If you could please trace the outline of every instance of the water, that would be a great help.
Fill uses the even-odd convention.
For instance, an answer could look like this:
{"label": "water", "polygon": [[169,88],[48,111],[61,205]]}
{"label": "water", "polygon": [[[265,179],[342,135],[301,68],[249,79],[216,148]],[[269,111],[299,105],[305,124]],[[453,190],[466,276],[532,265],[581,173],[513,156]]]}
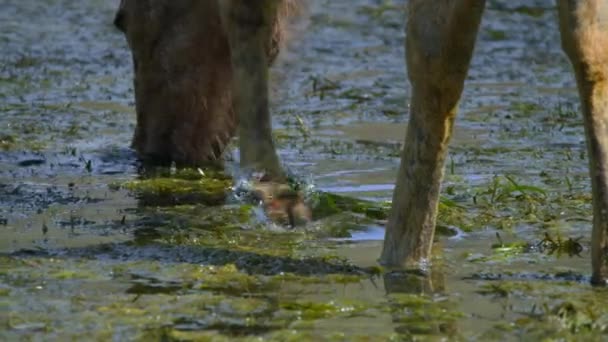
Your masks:
{"label": "water", "polygon": [[[427,339],[534,340],[541,338],[600,338],[606,326],[606,293],[588,286],[591,207],[586,155],[574,81],[560,48],[553,1],[492,1],[488,4],[455,130],[446,169],[438,234],[430,276],[376,274],[385,219],[347,211],[324,218],[298,231],[270,225],[242,205],[206,206],[182,193],[180,200],[137,188],[140,176],[135,154],[128,148],[135,122],[130,57],[123,37],[111,24],[117,1],[9,0],[0,6],[0,147],[0,335],[5,340],[51,340],[87,336],[98,339],[225,339],[262,337],[272,339]],[[403,63],[403,1],[351,0],[338,1],[313,0],[292,32],[290,42],[272,71],[274,124],[283,162],[302,179],[312,179],[316,189],[380,203],[390,199],[407,117],[408,90]],[[571,238],[584,249],[571,258],[565,241]],[[538,246],[547,236],[555,242],[553,253]]]}

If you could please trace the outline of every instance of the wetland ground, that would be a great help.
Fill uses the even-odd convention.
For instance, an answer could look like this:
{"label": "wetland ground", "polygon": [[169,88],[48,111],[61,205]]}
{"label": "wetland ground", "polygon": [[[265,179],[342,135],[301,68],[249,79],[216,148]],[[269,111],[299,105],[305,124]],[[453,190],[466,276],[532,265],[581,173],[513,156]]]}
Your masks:
{"label": "wetland ground", "polygon": [[117,1],[9,0],[0,3],[0,298],[0,340],[90,340],[362,340],[604,340],[608,322],[608,292],[589,286],[590,262],[591,199],[583,132],[574,80],[560,47],[553,0],[507,1],[489,0],[456,126],[443,186],[433,270],[429,278],[385,272],[376,265],[407,115],[408,91],[403,60],[403,0],[313,0],[272,73],[274,128],[282,159],[296,177],[308,183],[318,219],[305,228],[292,230],[269,223],[258,207],[243,203],[231,193],[232,179],[212,172],[157,170],[142,173],[129,144],[135,121],[130,56],[123,36],[111,25]]}

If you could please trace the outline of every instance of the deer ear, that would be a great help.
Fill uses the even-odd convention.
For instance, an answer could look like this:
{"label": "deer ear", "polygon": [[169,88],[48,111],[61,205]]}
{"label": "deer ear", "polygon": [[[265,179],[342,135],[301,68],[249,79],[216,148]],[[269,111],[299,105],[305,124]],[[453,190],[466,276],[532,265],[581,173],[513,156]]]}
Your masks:
{"label": "deer ear", "polygon": [[125,4],[125,0],[121,0],[119,7],[116,14],[115,15],[113,23],[115,27],[116,27],[124,33],[126,32],[126,15]]}

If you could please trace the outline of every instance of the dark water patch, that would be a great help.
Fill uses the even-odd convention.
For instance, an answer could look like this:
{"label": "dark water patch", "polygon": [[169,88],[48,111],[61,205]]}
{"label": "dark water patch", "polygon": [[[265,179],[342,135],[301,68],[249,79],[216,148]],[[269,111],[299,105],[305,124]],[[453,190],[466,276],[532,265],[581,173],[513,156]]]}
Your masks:
{"label": "dark water patch", "polygon": [[463,279],[467,280],[501,281],[525,281],[523,280],[532,281],[569,281],[584,284],[588,282],[590,278],[582,274],[571,271],[565,271],[551,274],[545,273],[524,273],[526,272],[518,273],[508,272],[500,274],[490,273],[477,273]]}
{"label": "dark water patch", "polygon": [[46,161],[44,158],[40,157],[36,158],[36,157],[32,158],[29,158],[20,160],[17,164],[17,165],[21,167],[25,167],[38,166],[43,164],[47,162]]}
{"label": "dark water patch", "polygon": [[352,265],[343,260],[337,259],[327,261],[322,258],[297,258],[268,255],[222,248],[209,248],[202,246],[175,246],[167,244],[151,243],[144,246],[135,246],[130,243],[123,244],[110,244],[95,246],[90,246],[80,249],[38,250],[24,250],[5,255],[5,257],[30,257],[99,259],[111,262],[152,260],[169,264],[174,263],[186,263],[221,266],[233,263],[238,269],[250,274],[275,275],[285,273],[290,273],[309,276],[339,273],[340,274],[362,275],[371,274],[369,270]]}

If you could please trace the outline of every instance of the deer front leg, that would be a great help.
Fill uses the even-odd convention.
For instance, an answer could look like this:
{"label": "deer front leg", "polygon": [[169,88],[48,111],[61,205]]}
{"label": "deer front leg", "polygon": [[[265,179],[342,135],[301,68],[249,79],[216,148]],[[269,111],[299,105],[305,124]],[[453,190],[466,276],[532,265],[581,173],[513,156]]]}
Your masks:
{"label": "deer front leg", "polygon": [[608,0],[557,0],[562,44],[564,50],[569,58],[575,73],[583,115],[589,159],[589,168],[593,197],[593,224],[591,253],[592,257],[592,283],[598,285],[605,285],[608,278]]}
{"label": "deer front leg", "polygon": [[440,186],[443,175],[443,166],[458,104],[470,62],[481,17],[485,4],[485,0],[411,0],[409,4],[406,43],[406,59],[409,79],[412,86],[410,118],[395,189],[380,262],[389,267],[420,269],[429,258],[434,232]]}
{"label": "deer front leg", "polygon": [[264,171],[267,178],[280,181],[284,176],[275,148],[272,137],[271,120],[269,112],[268,87],[268,67],[269,63],[267,54],[268,44],[272,40],[273,28],[281,0],[217,0],[219,5],[223,24],[228,37],[231,53],[231,59],[233,70],[232,84],[234,109],[237,114],[239,122],[238,135],[239,133],[240,162],[241,168],[246,171]]}

